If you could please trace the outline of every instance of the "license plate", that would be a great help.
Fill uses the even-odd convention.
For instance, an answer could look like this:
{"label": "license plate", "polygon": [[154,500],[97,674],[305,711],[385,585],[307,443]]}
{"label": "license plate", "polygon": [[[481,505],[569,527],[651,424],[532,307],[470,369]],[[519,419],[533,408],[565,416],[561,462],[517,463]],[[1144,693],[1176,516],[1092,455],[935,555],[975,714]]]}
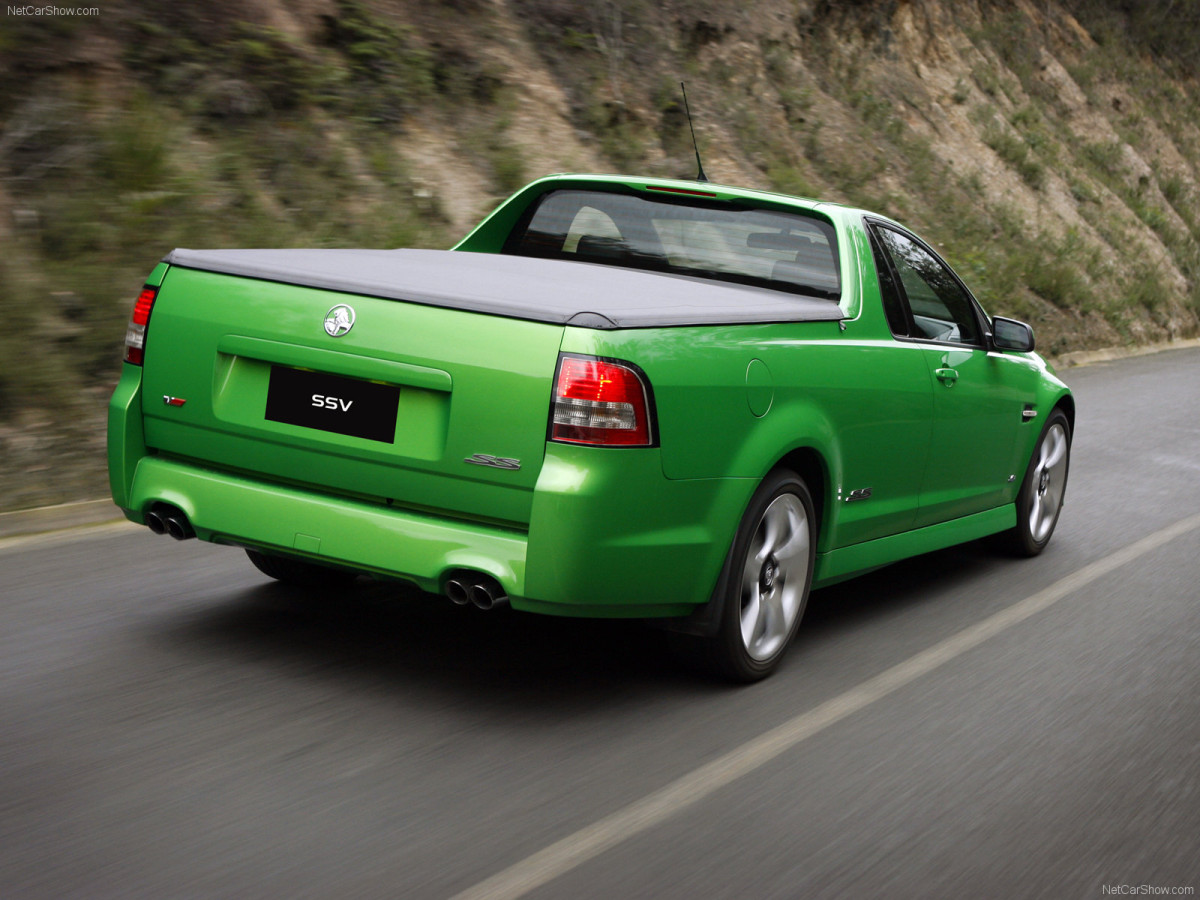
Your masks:
{"label": "license plate", "polygon": [[329,374],[302,370],[281,366],[271,366],[265,416],[268,420],[394,444],[400,387]]}

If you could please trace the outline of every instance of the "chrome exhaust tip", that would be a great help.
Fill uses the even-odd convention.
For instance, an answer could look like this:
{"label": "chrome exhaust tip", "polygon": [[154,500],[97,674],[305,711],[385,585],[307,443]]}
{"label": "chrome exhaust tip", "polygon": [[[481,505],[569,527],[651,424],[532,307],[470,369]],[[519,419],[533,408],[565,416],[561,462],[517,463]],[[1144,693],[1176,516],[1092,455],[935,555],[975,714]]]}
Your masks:
{"label": "chrome exhaust tip", "polygon": [[452,578],[446,582],[444,592],[451,602],[458,606],[466,606],[470,602],[470,586],[466,584],[461,580],[457,578]]}
{"label": "chrome exhaust tip", "polygon": [[166,532],[173,538],[179,541],[186,540],[195,537],[195,532],[185,516],[181,513],[167,516],[164,520]]}
{"label": "chrome exhaust tip", "polygon": [[467,570],[459,570],[444,583],[443,592],[456,606],[465,606],[472,605],[481,610],[489,610],[507,602],[508,598],[502,586],[495,578],[482,572]]}
{"label": "chrome exhaust tip", "polygon": [[484,577],[473,587],[470,593],[470,599],[474,606],[482,610],[490,610],[507,602],[507,596],[500,585],[492,579]]}

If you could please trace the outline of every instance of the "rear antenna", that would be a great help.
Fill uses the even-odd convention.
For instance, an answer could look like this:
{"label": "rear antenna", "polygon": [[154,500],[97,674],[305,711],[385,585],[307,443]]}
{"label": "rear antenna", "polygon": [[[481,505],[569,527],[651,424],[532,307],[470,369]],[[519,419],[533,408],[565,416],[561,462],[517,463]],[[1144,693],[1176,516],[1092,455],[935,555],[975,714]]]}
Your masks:
{"label": "rear antenna", "polygon": [[685,83],[681,81],[680,83],[685,105],[685,111],[687,115],[695,152],[698,170],[695,180],[701,182],[709,182],[704,173],[692,122],[689,105],[687,100]]}

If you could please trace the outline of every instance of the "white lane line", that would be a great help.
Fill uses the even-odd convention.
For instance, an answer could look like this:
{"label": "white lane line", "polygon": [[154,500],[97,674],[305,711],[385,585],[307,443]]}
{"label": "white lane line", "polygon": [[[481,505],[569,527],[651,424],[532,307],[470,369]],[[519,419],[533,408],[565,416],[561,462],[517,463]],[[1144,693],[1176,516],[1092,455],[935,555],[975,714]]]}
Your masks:
{"label": "white lane line", "polygon": [[1200,513],[1165,527],[1065,577],[1043,589],[936,644],[838,696],[791,719],[649,795],[552,844],[455,896],[452,900],[514,900],[675,815],[762,766],[821,731],[880,700],[1018,624],[1043,611],[1087,585],[1184,534],[1200,528]]}

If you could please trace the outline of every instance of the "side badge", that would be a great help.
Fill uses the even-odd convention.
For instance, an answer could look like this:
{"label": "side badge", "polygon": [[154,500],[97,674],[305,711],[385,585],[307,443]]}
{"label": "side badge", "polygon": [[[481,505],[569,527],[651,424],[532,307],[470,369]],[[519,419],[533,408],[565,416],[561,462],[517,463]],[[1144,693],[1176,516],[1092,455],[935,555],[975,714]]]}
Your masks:
{"label": "side badge", "polygon": [[186,403],[185,399],[163,394],[163,401],[165,405],[176,407],[181,407]]}
{"label": "side badge", "polygon": [[519,470],[521,466],[519,459],[499,457],[486,454],[480,454],[478,453],[464,459],[463,462],[475,465],[485,466],[509,470]]}

